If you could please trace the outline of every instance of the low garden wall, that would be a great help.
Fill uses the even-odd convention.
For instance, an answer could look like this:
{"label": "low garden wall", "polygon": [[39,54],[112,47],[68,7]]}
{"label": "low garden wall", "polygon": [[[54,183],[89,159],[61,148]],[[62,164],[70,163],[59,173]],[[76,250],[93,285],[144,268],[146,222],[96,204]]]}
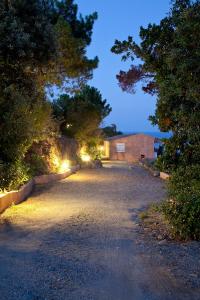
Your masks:
{"label": "low garden wall", "polygon": [[160,172],[159,171],[154,169],[152,166],[151,162],[153,161],[151,160],[141,160],[139,161],[139,165],[140,165],[149,171],[154,177],[158,177],[160,176]]}
{"label": "low garden wall", "polygon": [[164,172],[160,172],[160,178],[164,180],[168,180],[170,177],[170,175]]}
{"label": "low garden wall", "polygon": [[155,177],[159,177],[164,180],[169,180],[170,176],[170,175],[164,172],[160,172],[160,171],[154,169],[151,163],[151,160],[143,160],[139,161],[139,164],[149,171],[150,171],[151,174]]}
{"label": "low garden wall", "polygon": [[14,204],[16,205],[22,202],[30,195],[33,190],[34,186],[40,184],[44,184],[60,180],[66,178],[80,169],[80,166],[75,166],[66,172],[61,174],[54,174],[38,176],[34,177],[34,178],[24,185],[17,191],[13,191],[0,195],[0,214],[4,211],[9,207]]}

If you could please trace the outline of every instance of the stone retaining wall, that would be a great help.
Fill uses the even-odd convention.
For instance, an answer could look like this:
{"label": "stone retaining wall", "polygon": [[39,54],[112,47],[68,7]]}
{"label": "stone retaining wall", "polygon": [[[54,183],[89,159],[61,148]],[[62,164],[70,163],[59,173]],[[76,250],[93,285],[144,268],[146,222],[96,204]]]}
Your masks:
{"label": "stone retaining wall", "polygon": [[143,166],[146,169],[155,177],[159,177],[164,180],[169,180],[170,176],[168,173],[162,172],[155,170],[152,168],[150,168],[152,167],[144,162],[146,161],[139,161],[139,165]]}
{"label": "stone retaining wall", "polygon": [[164,180],[169,180],[170,176],[170,175],[164,172],[160,172],[160,178]]}
{"label": "stone retaining wall", "polygon": [[44,184],[60,180],[66,178],[81,168],[78,166],[74,166],[76,167],[73,167],[68,171],[64,173],[60,174],[56,174],[44,175],[35,177],[26,184],[21,187],[18,191],[12,191],[5,194],[0,195],[0,214],[4,211],[9,207],[14,204],[18,204],[22,202],[30,195],[33,190],[34,186],[40,184]]}
{"label": "stone retaining wall", "polygon": [[143,161],[139,161],[139,165],[140,165],[146,169],[155,177],[159,177],[160,176],[160,172],[154,169],[149,165],[147,164]]}

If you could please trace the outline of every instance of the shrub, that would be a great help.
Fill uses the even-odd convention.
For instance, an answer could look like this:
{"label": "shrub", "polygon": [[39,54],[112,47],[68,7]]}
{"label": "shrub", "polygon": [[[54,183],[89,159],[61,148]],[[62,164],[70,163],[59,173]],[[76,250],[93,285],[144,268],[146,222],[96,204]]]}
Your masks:
{"label": "shrub", "polygon": [[200,101],[199,84],[200,70],[199,66],[200,50],[200,0],[173,0],[171,9],[168,15],[160,21],[160,24],[150,24],[146,27],[140,27],[140,34],[141,40],[139,45],[130,35],[127,40],[122,41],[116,40],[112,50],[115,54],[121,54],[124,61],[140,59],[138,64],[131,64],[129,71],[120,71],[117,77],[119,84],[123,91],[134,93],[137,83],[142,82],[142,90],[152,95],[157,95],[156,110],[154,116],[149,117],[152,124],[158,126],[161,131],[166,132],[171,132],[172,136],[165,142],[164,152],[157,162],[157,167],[161,170],[173,174],[169,184],[169,192],[170,200],[165,204],[164,209],[165,214],[170,221],[176,233],[184,238],[191,237],[195,239],[200,238],[200,132],[199,128],[200,112]]}
{"label": "shrub", "polygon": [[102,158],[102,154],[100,150],[99,150],[97,145],[93,144],[95,145],[89,144],[88,146],[87,144],[86,151],[90,156],[92,160],[102,159],[100,158]]}
{"label": "shrub", "polygon": [[164,160],[163,156],[159,156],[156,160],[155,163],[155,167],[160,171],[165,172],[169,172],[168,168],[167,167],[165,159]]}
{"label": "shrub", "polygon": [[78,9],[73,0],[67,1],[48,0],[20,1],[0,1],[0,161],[2,161],[0,172],[0,189],[13,189],[26,181],[30,174],[45,171],[45,164],[40,156],[33,156],[28,170],[24,159],[32,144],[56,135],[51,110],[51,106],[47,99],[46,94],[50,86],[56,84],[60,86],[67,85],[70,91],[73,91],[92,77],[92,70],[97,67],[98,58],[90,59],[86,57],[86,48],[91,42],[92,30],[94,22],[97,18],[97,12],[85,17],[77,15]]}
{"label": "shrub", "polygon": [[27,181],[28,181],[30,177],[29,173],[29,169],[22,161],[18,160],[13,163],[1,163],[0,165],[1,185],[1,189],[4,190],[4,189],[8,191],[17,189],[23,184]]}
{"label": "shrub", "polygon": [[165,215],[170,222],[172,226],[174,233],[183,239],[187,239],[189,238],[196,239],[200,239],[200,165],[190,165],[192,166],[180,167],[173,173],[171,178],[169,182],[169,200],[163,204],[163,211]]}
{"label": "shrub", "polygon": [[27,153],[26,152],[25,161],[29,167],[31,176],[36,176],[45,174],[54,173],[58,172],[60,165],[61,157],[61,153],[57,140],[54,138],[48,138],[48,139],[38,142],[34,142]]}
{"label": "shrub", "polygon": [[30,157],[29,162],[30,172],[29,172],[32,177],[35,176],[44,175],[42,174],[47,174],[49,173],[48,166],[46,160],[42,157],[36,154],[37,153],[32,153]]}
{"label": "shrub", "polygon": [[155,159],[143,158],[145,159],[141,159],[141,161],[146,167],[151,169],[154,170],[158,170],[156,167],[156,163]]}

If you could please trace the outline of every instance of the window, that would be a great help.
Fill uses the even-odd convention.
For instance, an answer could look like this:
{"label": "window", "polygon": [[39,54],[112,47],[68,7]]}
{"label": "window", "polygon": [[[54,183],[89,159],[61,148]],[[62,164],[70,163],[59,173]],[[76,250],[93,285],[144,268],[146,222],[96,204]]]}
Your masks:
{"label": "window", "polygon": [[125,144],[123,143],[117,143],[116,146],[116,151],[119,153],[124,153],[125,151]]}

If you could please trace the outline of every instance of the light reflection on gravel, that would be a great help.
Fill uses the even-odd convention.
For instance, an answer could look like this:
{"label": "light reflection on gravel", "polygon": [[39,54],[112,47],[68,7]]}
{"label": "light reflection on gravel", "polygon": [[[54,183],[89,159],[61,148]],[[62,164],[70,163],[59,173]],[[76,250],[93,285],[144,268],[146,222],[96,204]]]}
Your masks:
{"label": "light reflection on gravel", "polygon": [[[1,217],[0,232],[0,300],[64,300],[77,299],[97,300],[149,300],[200,299],[199,295],[196,291],[198,276],[191,282],[188,275],[181,276],[187,265],[182,263],[186,259],[190,265],[190,269],[192,263],[199,267],[199,261],[195,259],[199,256],[197,244],[187,253],[177,244],[162,246],[150,237],[146,236],[138,225],[138,213],[152,202],[162,200],[165,196],[165,189],[164,182],[157,178],[152,177],[149,173],[136,165],[131,169],[119,166],[107,168],[95,170],[83,170],[63,181],[37,188],[32,197],[27,201],[6,211]],[[183,255],[182,259],[176,259],[176,255]]]}

